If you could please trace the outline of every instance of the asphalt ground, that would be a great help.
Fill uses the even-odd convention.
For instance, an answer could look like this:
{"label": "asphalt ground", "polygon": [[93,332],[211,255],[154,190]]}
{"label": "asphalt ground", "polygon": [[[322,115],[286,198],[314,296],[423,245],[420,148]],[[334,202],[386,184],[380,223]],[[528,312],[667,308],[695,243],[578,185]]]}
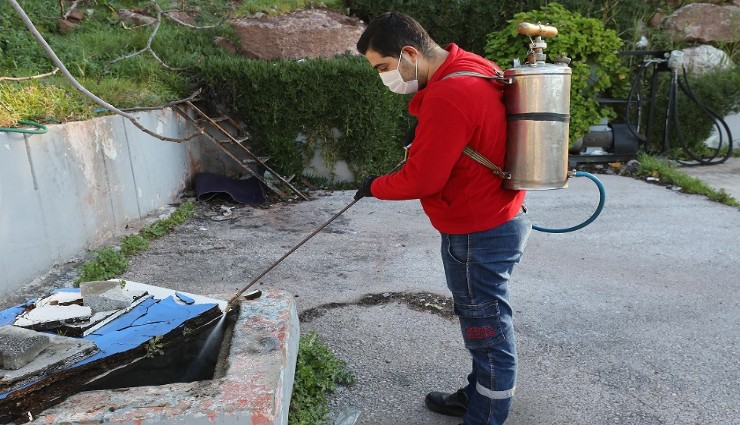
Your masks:
{"label": "asphalt ground", "polygon": [[[598,175],[608,194],[602,215],[587,228],[568,234],[533,233],[522,262],[515,271],[511,283],[520,365],[517,393],[508,424],[740,424],[740,299],[738,292],[740,265],[740,210],[629,177]],[[454,425],[461,421],[426,411],[423,400],[428,390],[454,391],[463,384],[470,364],[451,305],[439,254],[439,237],[416,201],[392,202],[364,198],[264,277],[255,287],[283,289],[296,296],[303,334],[314,330],[357,376],[354,386],[340,388],[331,398],[331,420],[353,408],[362,410],[357,425]],[[225,217],[218,201],[198,204],[198,216],[152,244],[151,249],[133,258],[125,279],[204,295],[234,293],[351,201],[353,192],[314,192],[312,201],[263,207],[237,206]],[[587,178],[574,178],[566,190],[527,193],[527,202],[533,222],[546,227],[569,227],[586,219],[597,205],[597,187]],[[74,273],[61,273],[56,285],[68,284]]]}

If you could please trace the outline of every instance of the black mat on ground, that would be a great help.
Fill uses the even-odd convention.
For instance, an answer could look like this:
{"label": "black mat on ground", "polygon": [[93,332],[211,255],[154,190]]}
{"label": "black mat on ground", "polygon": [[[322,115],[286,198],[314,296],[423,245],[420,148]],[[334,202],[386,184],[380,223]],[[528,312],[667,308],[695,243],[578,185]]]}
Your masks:
{"label": "black mat on ground", "polygon": [[244,180],[234,179],[222,175],[211,173],[198,173],[195,177],[195,192],[198,200],[208,200],[219,194],[226,194],[232,198],[236,202],[244,204],[259,204],[265,202],[265,197],[264,190],[260,181],[253,177]]}

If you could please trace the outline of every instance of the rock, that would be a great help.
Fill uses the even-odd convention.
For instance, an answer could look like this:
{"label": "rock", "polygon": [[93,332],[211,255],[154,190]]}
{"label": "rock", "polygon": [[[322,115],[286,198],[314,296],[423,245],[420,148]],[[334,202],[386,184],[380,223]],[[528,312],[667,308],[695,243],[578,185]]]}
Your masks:
{"label": "rock", "polygon": [[274,16],[263,16],[259,18],[242,18],[229,21],[241,41],[238,49],[244,55],[255,59],[274,60],[278,59],[329,58],[348,52],[356,54],[356,42],[366,27],[360,20],[324,9],[305,9],[290,13]]}
{"label": "rock", "polygon": [[84,305],[91,308],[93,312],[98,312],[119,310],[129,307],[132,302],[132,297],[123,291],[118,281],[96,281],[82,283],[80,287]]}
{"label": "rock", "polygon": [[704,3],[691,3],[677,10],[665,19],[663,26],[671,37],[678,40],[689,41],[697,41],[705,43],[712,42],[729,42],[740,41],[740,7],[734,5],[722,6]]}
{"label": "rock", "polygon": [[58,19],[57,22],[57,27],[58,31],[62,34],[66,34],[71,32],[76,28],[77,24],[65,19]]}
{"label": "rock", "polygon": [[14,326],[7,325],[0,327],[0,365],[3,369],[18,370],[34,360],[41,352],[49,346],[50,341],[48,336],[38,332]]}
{"label": "rock", "polygon": [[710,45],[701,45],[699,46],[683,49],[684,57],[684,63],[688,73],[696,76],[700,76],[718,70],[727,70],[732,68],[733,64],[731,59],[725,52]]}
{"label": "rock", "polygon": [[228,51],[233,54],[235,54],[238,52],[236,47],[230,40],[223,37],[217,36],[214,37],[214,42],[217,46],[222,48]]}
{"label": "rock", "polygon": [[81,22],[84,18],[84,12],[78,9],[75,9],[70,12],[68,17],[66,19],[73,23],[77,23]]}
{"label": "rock", "polygon": [[648,22],[648,26],[652,28],[660,28],[662,25],[666,17],[665,13],[661,11],[657,11],[649,18]]}
{"label": "rock", "polygon": [[140,14],[130,10],[126,9],[118,9],[119,19],[123,22],[130,23],[136,25],[152,25],[156,22],[156,18]]}
{"label": "rock", "polygon": [[180,11],[168,11],[170,12],[165,12],[165,16],[166,15],[176,21],[180,21],[181,22],[189,25],[196,26],[197,24],[195,20],[191,16],[184,12]]}

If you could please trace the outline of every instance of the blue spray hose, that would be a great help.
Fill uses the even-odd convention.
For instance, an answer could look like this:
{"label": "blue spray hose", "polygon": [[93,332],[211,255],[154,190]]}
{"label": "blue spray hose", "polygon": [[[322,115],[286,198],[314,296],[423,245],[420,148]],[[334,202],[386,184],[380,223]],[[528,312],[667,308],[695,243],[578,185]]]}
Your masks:
{"label": "blue spray hose", "polygon": [[589,173],[581,171],[575,171],[575,177],[586,177],[593,181],[597,186],[599,190],[599,203],[594,213],[584,222],[575,226],[569,228],[557,229],[544,228],[539,226],[533,225],[533,229],[541,232],[552,233],[566,233],[581,229],[594,221],[600,214],[604,206],[606,195],[604,186],[596,177]]}

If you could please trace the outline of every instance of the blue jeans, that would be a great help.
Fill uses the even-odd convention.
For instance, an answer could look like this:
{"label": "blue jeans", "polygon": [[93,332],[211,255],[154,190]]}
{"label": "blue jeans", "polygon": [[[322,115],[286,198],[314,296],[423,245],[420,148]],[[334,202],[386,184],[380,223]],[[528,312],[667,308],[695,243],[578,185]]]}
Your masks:
{"label": "blue jeans", "polygon": [[523,211],[511,220],[490,230],[468,234],[454,235],[442,233],[442,244],[441,251],[448,287],[452,293],[455,313],[459,319],[466,348],[470,351],[473,361],[472,371],[469,375],[466,390],[470,403],[463,421],[463,425],[502,425],[509,413],[516,382],[517,358],[508,285],[513,268],[520,260],[531,231],[531,222]]}

